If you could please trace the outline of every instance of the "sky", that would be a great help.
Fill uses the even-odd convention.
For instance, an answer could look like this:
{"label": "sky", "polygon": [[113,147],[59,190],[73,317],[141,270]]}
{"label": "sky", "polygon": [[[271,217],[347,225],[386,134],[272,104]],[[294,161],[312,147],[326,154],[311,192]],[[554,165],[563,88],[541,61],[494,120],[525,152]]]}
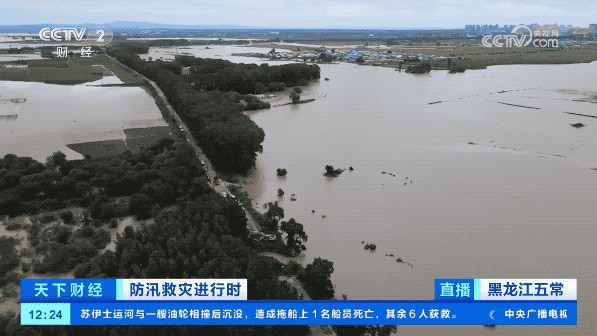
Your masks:
{"label": "sky", "polygon": [[41,23],[104,23],[123,20],[175,24],[204,25],[236,25],[263,28],[331,28],[358,29],[461,28],[466,24],[501,24],[557,23],[586,27],[591,23],[597,23],[597,0],[579,1],[567,0],[503,1],[471,0],[457,1],[435,0],[283,0],[256,1],[240,0],[97,0],[0,0],[0,25],[36,24]]}

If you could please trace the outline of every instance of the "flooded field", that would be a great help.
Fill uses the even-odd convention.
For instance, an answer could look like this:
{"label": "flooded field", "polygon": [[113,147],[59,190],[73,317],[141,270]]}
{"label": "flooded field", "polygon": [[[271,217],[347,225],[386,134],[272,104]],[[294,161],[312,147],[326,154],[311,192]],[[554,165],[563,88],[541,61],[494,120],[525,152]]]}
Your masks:
{"label": "flooded field", "polygon": [[[597,66],[595,62],[587,64],[494,66],[461,74],[434,71],[430,74],[414,75],[383,68],[350,64],[322,65],[321,81],[306,88],[301,97],[318,99],[313,103],[281,106],[249,113],[250,117],[265,130],[266,138],[255,169],[246,180],[244,188],[259,206],[277,199],[285,210],[286,219],[293,217],[303,224],[309,236],[308,249],[299,259],[304,265],[317,256],[334,261],[333,280],[338,298],[345,294],[352,299],[433,299],[433,279],[441,277],[504,278],[577,278],[579,283],[579,326],[558,328],[538,327],[531,330],[536,335],[593,335],[597,325],[592,317],[597,311],[597,301],[586,284],[597,282],[597,227],[594,222],[597,217],[597,148],[596,117],[597,89],[593,89]],[[485,328],[481,327],[401,327],[397,334],[458,335],[526,335],[531,329],[512,327]],[[231,55],[244,47],[214,46],[214,49],[193,49],[196,56],[227,59],[235,62],[278,63]],[[336,178],[322,176],[326,165],[347,170]],[[177,54],[176,48],[151,49],[154,58]],[[363,241],[377,244],[377,252],[365,251]],[[276,177],[276,168],[287,168],[288,176]],[[294,197],[276,197],[278,187]],[[285,102],[286,98],[280,94],[273,102]]]}
{"label": "flooded field", "polygon": [[123,139],[125,138],[124,131],[129,128],[139,128],[159,126],[167,126],[152,97],[142,87],[103,87],[97,85],[122,83],[116,76],[108,76],[98,81],[77,85],[59,85],[30,82],[0,81],[0,155],[11,153],[23,156],[30,156],[43,162],[48,155],[57,150],[64,152],[69,159],[80,159],[83,155],[65,146],[71,144]]}
{"label": "flooded field", "polygon": [[[300,259],[304,264],[319,256],[334,261],[333,280],[338,298],[345,294],[351,299],[433,299],[433,279],[441,277],[502,278],[578,278],[579,314],[578,327],[550,328],[484,327],[400,327],[397,334],[456,335],[593,335],[596,328],[597,301],[588,285],[597,281],[597,206],[597,133],[595,76],[597,68],[596,64],[498,66],[451,75],[443,70],[417,76],[384,68],[350,64],[322,65],[322,80],[304,89],[303,98],[318,97],[313,103],[281,106],[249,113],[250,117],[265,130],[266,138],[255,169],[246,179],[245,189],[258,204],[279,200],[287,219],[293,217],[303,224],[309,236],[308,249]],[[17,119],[0,119],[2,150],[42,160],[58,148],[74,159],[79,156],[65,144],[123,138],[122,132],[131,125],[158,126],[164,123],[151,97],[138,87],[67,86],[0,81],[0,99],[27,98],[26,103],[0,102],[0,115],[18,115]],[[231,55],[235,53],[268,52],[261,48],[226,46],[154,48],[143,58],[170,59],[183,52],[200,57],[221,58],[244,63],[278,63]],[[326,165],[347,170],[335,178],[322,176]],[[377,244],[376,252],[363,250],[364,242]],[[289,170],[286,177],[276,177],[277,167]],[[286,196],[277,198],[277,188],[283,188]]]}

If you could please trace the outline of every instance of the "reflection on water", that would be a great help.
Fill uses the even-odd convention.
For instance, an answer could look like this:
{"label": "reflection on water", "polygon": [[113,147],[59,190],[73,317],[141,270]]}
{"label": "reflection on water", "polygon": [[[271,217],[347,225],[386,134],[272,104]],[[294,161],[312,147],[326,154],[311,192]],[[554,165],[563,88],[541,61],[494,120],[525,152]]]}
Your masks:
{"label": "reflection on water", "polygon": [[[67,144],[123,138],[123,128],[161,126],[166,125],[152,97],[139,87],[102,87],[96,85],[107,84],[117,84],[122,82],[115,76],[108,76],[98,81],[77,85],[59,85],[29,82],[0,81],[0,116],[13,116],[0,119],[0,155],[11,153],[23,156],[30,156],[43,162],[48,155],[55,151],[60,150],[66,154],[69,159],[80,159],[81,155],[65,146]],[[25,102],[15,103],[6,99],[26,98]]]}
{"label": "reflection on water", "polygon": [[[597,172],[590,168],[597,167],[597,134],[592,127],[595,119],[562,113],[567,112],[597,115],[594,104],[575,100],[597,95],[594,86],[597,63],[570,65],[531,65],[499,66],[452,75],[440,71],[418,76],[375,67],[358,67],[350,64],[322,65],[322,76],[330,79],[311,86],[307,93],[324,97],[308,104],[285,106],[250,113],[250,117],[267,133],[262,152],[245,188],[259,204],[277,199],[278,187],[298,198],[293,202],[286,196],[279,199],[287,218],[293,217],[304,224],[309,237],[306,261],[320,256],[334,261],[333,281],[339,298],[343,293],[354,299],[433,299],[433,278],[443,277],[500,278],[579,278],[579,328],[531,328],[540,335],[594,334],[597,300],[586,285],[597,281],[597,225]],[[474,334],[520,335],[527,328],[450,328],[453,335]],[[399,328],[399,334],[446,334],[436,328]],[[327,164],[340,168],[355,167],[335,178],[327,178],[322,175]],[[361,241],[376,243],[377,252],[364,251]],[[282,179],[276,176],[276,168],[286,168],[289,174]],[[582,128],[570,127],[577,122],[589,124]],[[412,264],[396,263],[398,257]]]}

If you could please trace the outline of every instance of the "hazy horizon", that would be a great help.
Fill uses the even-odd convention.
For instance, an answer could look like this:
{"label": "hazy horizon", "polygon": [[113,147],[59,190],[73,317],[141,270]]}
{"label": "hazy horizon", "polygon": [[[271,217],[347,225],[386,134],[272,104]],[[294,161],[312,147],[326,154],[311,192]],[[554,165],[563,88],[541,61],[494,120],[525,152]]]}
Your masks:
{"label": "hazy horizon", "polygon": [[443,0],[431,0],[421,3],[401,1],[374,0],[365,2],[352,0],[341,0],[322,2],[307,0],[301,2],[285,0],[258,4],[245,0],[209,0],[194,2],[184,0],[154,1],[133,0],[129,1],[104,0],[101,4],[80,0],[64,0],[59,3],[45,0],[31,0],[27,2],[12,2],[0,0],[0,25],[26,25],[46,23],[78,24],[87,23],[105,24],[116,21],[147,22],[168,25],[224,26],[238,26],[260,29],[443,29],[461,29],[467,24],[504,24],[535,23],[545,24],[552,23],[587,26],[591,23],[597,23],[597,2],[581,3],[569,0],[519,1],[479,1],[465,0],[456,4]]}

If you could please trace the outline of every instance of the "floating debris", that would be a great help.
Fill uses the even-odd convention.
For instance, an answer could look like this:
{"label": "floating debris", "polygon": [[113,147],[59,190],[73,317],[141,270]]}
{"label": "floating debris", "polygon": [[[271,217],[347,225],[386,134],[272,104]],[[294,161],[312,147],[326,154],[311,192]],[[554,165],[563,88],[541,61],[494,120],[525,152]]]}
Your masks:
{"label": "floating debris", "polygon": [[564,112],[564,113],[572,115],[584,116],[585,117],[597,118],[597,116],[591,115],[582,114],[569,112]]}
{"label": "floating debris", "polygon": [[495,103],[497,103],[510,106],[525,108],[530,109],[534,109],[538,110],[541,108],[530,106],[521,105],[509,103],[503,102],[499,102],[499,101]]}
{"label": "floating debris", "polygon": [[405,260],[404,260],[401,258],[397,258],[396,262],[398,263],[402,263],[407,265],[411,267],[412,269],[413,267],[413,265],[409,262]]}
{"label": "floating debris", "polygon": [[344,170],[342,169],[334,169],[334,167],[330,165],[326,165],[325,168],[326,172],[322,175],[330,177],[336,177],[340,175]]}
{"label": "floating debris", "polygon": [[364,247],[365,250],[375,251],[376,249],[376,244],[368,243],[366,243]]}
{"label": "floating debris", "polygon": [[17,119],[18,118],[18,114],[12,114],[10,115],[0,115],[0,121],[13,121]]}
{"label": "floating debris", "polygon": [[283,177],[281,176],[286,176],[287,174],[287,170],[283,168],[279,168],[276,170],[277,176]]}
{"label": "floating debris", "polygon": [[0,100],[1,101],[5,102],[18,103],[25,103],[27,100],[27,98],[12,98],[10,99],[4,99]]}

